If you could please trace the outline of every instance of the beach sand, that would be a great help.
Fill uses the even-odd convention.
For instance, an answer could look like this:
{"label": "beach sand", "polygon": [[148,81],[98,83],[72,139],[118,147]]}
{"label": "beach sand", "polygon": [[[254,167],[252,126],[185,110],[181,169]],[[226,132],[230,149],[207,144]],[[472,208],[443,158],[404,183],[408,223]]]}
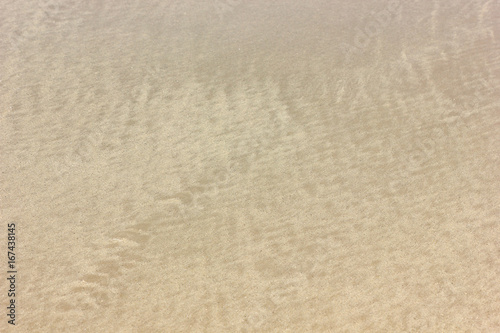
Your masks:
{"label": "beach sand", "polygon": [[[180,1],[107,1],[35,0],[0,4],[0,236],[2,253],[7,254],[8,224],[15,223],[15,297],[8,297],[8,257],[2,256],[0,304],[4,308],[0,325],[1,332],[500,332],[500,99],[500,4],[496,0],[447,1],[244,1],[240,0]],[[8,323],[9,300],[15,299],[15,327]]]}

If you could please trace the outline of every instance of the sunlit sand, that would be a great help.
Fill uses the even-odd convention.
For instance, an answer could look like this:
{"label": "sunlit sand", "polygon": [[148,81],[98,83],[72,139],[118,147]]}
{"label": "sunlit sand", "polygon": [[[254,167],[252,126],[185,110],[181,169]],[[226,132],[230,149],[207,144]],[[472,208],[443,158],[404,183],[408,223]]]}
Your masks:
{"label": "sunlit sand", "polygon": [[[500,332],[499,91],[499,9],[496,1],[244,1],[99,1],[37,0],[28,2],[3,2],[0,6],[0,206],[2,250],[7,254],[7,224],[16,223],[16,328],[9,323],[6,309],[0,324],[3,332]],[[7,309],[7,257],[3,259],[0,304]]]}

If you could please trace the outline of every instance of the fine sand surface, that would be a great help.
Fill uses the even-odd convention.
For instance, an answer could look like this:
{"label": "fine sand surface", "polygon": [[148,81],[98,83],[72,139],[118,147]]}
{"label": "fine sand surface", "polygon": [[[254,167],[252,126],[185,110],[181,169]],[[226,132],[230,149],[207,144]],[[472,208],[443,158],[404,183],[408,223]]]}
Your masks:
{"label": "fine sand surface", "polygon": [[[254,1],[232,0],[180,1],[140,0],[37,0],[0,2],[0,173],[1,332],[500,332],[500,2],[496,0],[362,0]],[[16,327],[7,324],[7,226],[16,223]]]}

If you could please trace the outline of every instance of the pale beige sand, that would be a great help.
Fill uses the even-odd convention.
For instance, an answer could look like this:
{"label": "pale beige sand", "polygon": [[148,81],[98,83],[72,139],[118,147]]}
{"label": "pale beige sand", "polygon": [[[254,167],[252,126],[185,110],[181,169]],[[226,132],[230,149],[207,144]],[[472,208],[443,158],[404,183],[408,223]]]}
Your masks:
{"label": "pale beige sand", "polygon": [[[1,253],[6,252],[7,222],[17,223],[17,327],[11,327],[2,313],[0,331],[37,332],[500,332],[500,203],[499,0],[454,1],[241,1],[237,0],[183,1],[104,1],[37,0],[0,2]],[[6,309],[6,256],[2,257],[0,303]]]}

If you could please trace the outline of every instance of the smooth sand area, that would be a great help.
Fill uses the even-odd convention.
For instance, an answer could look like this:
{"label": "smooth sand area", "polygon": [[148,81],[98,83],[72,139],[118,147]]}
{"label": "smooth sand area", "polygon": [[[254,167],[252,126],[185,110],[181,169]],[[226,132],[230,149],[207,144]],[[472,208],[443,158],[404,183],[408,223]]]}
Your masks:
{"label": "smooth sand area", "polygon": [[[0,2],[0,253],[1,332],[500,332],[500,2],[496,0],[369,0],[248,1],[238,0],[174,1],[146,0],[110,1],[37,0]],[[15,327],[8,322],[7,224],[16,223]]]}

